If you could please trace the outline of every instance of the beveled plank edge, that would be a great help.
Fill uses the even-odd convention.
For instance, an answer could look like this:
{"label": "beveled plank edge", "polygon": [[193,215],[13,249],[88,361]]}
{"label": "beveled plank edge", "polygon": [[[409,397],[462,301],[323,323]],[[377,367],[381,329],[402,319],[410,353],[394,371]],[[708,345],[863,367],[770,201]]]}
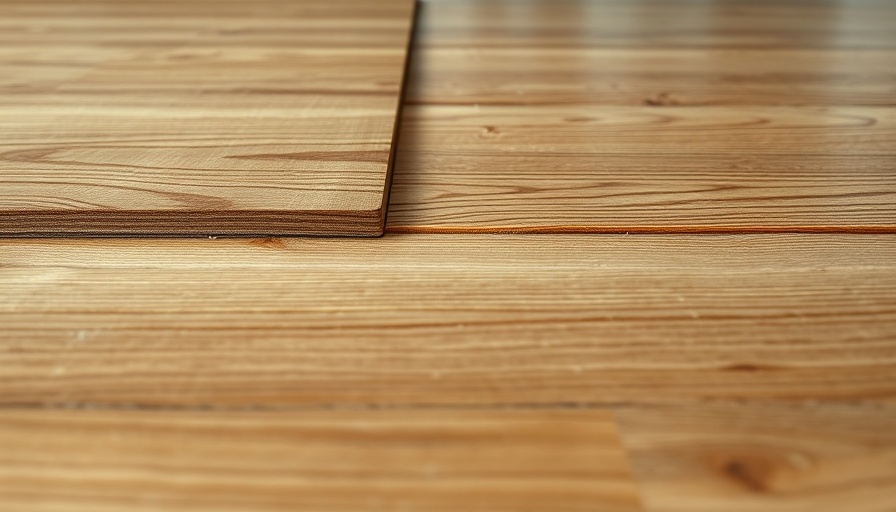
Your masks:
{"label": "beveled plank edge", "polygon": [[310,235],[314,236],[379,237],[384,234],[385,208],[353,211],[341,210],[186,210],[159,211],[151,210],[122,210],[101,212],[64,210],[0,212],[0,237],[114,237],[118,236],[163,237],[205,237],[224,236],[257,237]]}
{"label": "beveled plank edge", "polygon": [[414,46],[418,38],[418,29],[421,25],[419,21],[423,7],[420,0],[414,0],[410,17],[410,24],[402,69],[402,75],[399,89],[393,128],[382,199],[380,207],[380,224],[378,233],[370,236],[379,237],[385,235],[388,211],[395,165],[398,159],[401,127],[404,109],[408,95],[410,78],[410,71]]}

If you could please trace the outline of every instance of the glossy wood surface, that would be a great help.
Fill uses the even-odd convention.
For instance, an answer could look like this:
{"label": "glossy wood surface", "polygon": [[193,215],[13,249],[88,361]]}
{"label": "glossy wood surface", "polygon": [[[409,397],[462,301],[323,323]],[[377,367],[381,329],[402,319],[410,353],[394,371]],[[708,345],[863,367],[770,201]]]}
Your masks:
{"label": "glossy wood surface", "polygon": [[668,2],[581,1],[517,2],[432,2],[425,4],[411,71],[399,159],[404,171],[394,183],[388,223],[393,232],[828,232],[833,231],[896,232],[896,11],[888,2]]}
{"label": "glossy wood surface", "polygon": [[832,235],[821,240],[807,235],[706,236],[541,235],[390,235],[378,240],[81,240],[0,241],[0,274],[4,283],[0,312],[5,351],[0,354],[0,403],[26,405],[85,403],[197,406],[243,405],[387,404],[612,403],[623,401],[669,402],[708,399],[896,399],[896,237]]}
{"label": "glossy wood surface", "polygon": [[133,510],[270,511],[297,510],[346,511],[417,510],[633,512],[641,510],[637,491],[611,414],[605,411],[425,410],[164,411],[52,410],[0,410],[0,508],[7,510],[129,511]]}
{"label": "glossy wood surface", "polygon": [[896,407],[849,403],[788,405],[751,403],[747,404],[703,404],[685,407],[619,408],[616,414],[640,481],[645,510],[661,512],[742,511],[773,512],[848,510],[858,512],[887,512],[896,508],[896,419]]}
{"label": "glossy wood surface", "polygon": [[213,235],[218,234],[309,234],[376,235],[382,233],[390,173],[392,142],[413,16],[413,0],[375,2],[306,0],[291,2],[281,0],[159,3],[104,0],[40,1],[3,0],[0,5],[0,121],[0,235],[69,234]]}
{"label": "glossy wood surface", "polygon": [[[16,510],[59,510],[76,503],[86,510],[269,510],[278,508],[380,510],[563,510],[891,512],[894,505],[896,389],[896,240],[892,226],[894,3],[887,1],[628,1],[495,3],[490,1],[423,4],[390,210],[390,231],[383,239],[50,239],[0,240],[0,444],[0,489]],[[631,474],[641,503],[631,499]]]}

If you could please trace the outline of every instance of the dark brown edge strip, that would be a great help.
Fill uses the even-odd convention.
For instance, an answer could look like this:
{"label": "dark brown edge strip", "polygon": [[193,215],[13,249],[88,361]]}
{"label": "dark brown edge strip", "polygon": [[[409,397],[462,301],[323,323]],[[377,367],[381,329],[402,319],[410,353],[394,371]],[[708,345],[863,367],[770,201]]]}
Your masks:
{"label": "dark brown edge strip", "polygon": [[402,124],[404,108],[408,87],[413,48],[416,40],[419,21],[423,7],[419,0],[415,0],[412,10],[404,63],[403,62],[402,79],[399,91],[392,137],[382,200],[380,210],[380,232],[374,236],[381,237],[386,234],[387,219],[395,164],[397,159],[398,149],[400,138],[400,129]]}
{"label": "dark brown edge strip", "polygon": [[53,210],[41,211],[0,212],[0,237],[161,237],[208,237],[227,236],[242,237],[325,236],[372,237],[383,235],[379,231],[380,210],[351,211],[335,210],[242,210],[191,211],[179,210],[162,211],[150,210],[121,210],[97,212],[87,211]]}

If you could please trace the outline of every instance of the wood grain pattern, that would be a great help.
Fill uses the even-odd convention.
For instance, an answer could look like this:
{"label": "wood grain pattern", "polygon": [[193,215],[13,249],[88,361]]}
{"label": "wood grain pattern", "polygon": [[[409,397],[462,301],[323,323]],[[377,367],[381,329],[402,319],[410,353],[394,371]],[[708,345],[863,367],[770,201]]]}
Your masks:
{"label": "wood grain pattern", "polygon": [[839,399],[892,402],[896,392],[896,237],[887,235],[624,236],[552,235],[395,235],[376,240],[79,240],[23,240],[0,242],[0,404],[97,403],[153,405],[450,404],[673,402],[706,399]]}
{"label": "wood grain pattern", "polygon": [[773,404],[704,404],[688,407],[619,408],[616,412],[639,482],[646,509],[652,512],[716,512],[721,510],[735,512],[837,512],[845,510],[860,512],[889,512],[896,508],[896,410],[892,406],[872,407],[849,404],[774,405]]}
{"label": "wood grain pattern", "polygon": [[440,46],[485,50],[497,47],[553,48],[592,47],[629,49],[638,48],[665,48],[710,50],[719,48],[740,50],[793,48],[822,50],[853,49],[871,50],[896,48],[892,33],[893,7],[889,0],[839,0],[835,2],[723,0],[709,4],[701,0],[676,0],[672,2],[653,0],[564,0],[519,2],[515,0],[490,0],[478,2],[467,0],[426,0],[424,6],[434,14],[422,20],[421,29],[428,35],[422,42],[437,40]]}
{"label": "wood grain pattern", "polygon": [[[584,42],[551,48],[548,43],[529,48],[530,38],[519,37],[515,44],[488,45],[465,40],[466,46],[454,47],[451,40],[434,40],[438,31],[420,30],[426,39],[414,48],[414,87],[409,90],[408,102],[412,104],[549,106],[555,105],[672,106],[832,106],[894,107],[893,86],[896,76],[892,69],[896,50],[778,48],[774,49],[710,48],[621,48],[587,47]],[[719,44],[724,45],[727,35],[717,36]]]}
{"label": "wood grain pattern", "polygon": [[610,412],[580,411],[417,411],[413,410],[189,412],[1,410],[0,419],[0,509],[23,511],[75,510],[94,511],[198,510],[207,511],[269,511],[280,510],[353,511],[413,510],[450,511],[577,511],[626,512],[640,510],[636,488]]}
{"label": "wood grain pattern", "polygon": [[420,33],[411,65],[408,95],[388,223],[392,232],[670,232],[841,231],[896,232],[896,108],[896,32],[884,28],[896,25],[896,6],[880,2],[853,2],[839,10],[830,4],[799,2],[721,2],[710,7],[704,3],[620,2],[612,1],[514,5],[510,3],[435,2],[421,9]]}
{"label": "wood grain pattern", "polygon": [[850,108],[809,111],[787,107],[769,107],[747,111],[725,107],[662,107],[553,107],[534,111],[513,107],[420,106],[406,109],[403,125],[403,144],[390,207],[389,228],[395,232],[539,231],[676,232],[799,231],[859,230],[887,232],[896,229],[896,120],[891,110]]}
{"label": "wood grain pattern", "polygon": [[394,132],[414,5],[412,0],[377,2],[341,1],[183,2],[175,6],[154,3],[81,0],[73,2],[0,2],[0,109],[0,235],[67,234],[306,234],[379,235],[383,229]]}
{"label": "wood grain pattern", "polygon": [[[894,230],[894,4],[888,0],[494,2],[425,3],[389,221],[392,231],[549,231],[553,234],[388,234],[384,239],[0,240],[0,510],[286,510],[633,510],[641,493],[648,512],[893,511],[896,369],[896,235],[856,233]],[[195,188],[211,180],[243,185],[245,164],[274,183],[274,155],[293,142],[278,131],[301,113],[337,123],[329,113],[386,97],[387,82],[303,75],[307,90],[289,88],[293,70],[278,66],[284,53],[311,66],[327,55],[374,57],[394,42],[392,26],[368,30],[372,3],[353,4],[359,20],[350,30],[279,15],[275,2],[250,3],[261,24],[241,15],[249,4],[219,2],[199,13],[180,1],[164,5],[175,16],[159,18],[145,2],[115,3],[116,16],[70,16],[85,3],[17,3],[17,24],[0,15],[0,99],[5,114],[51,109],[67,120],[66,146],[38,149],[27,138],[42,129],[39,121],[0,119],[8,156],[27,173],[84,160],[102,179],[145,179],[155,172],[130,159],[126,176],[108,164],[149,154],[172,167],[208,157],[214,165],[192,167],[197,179],[177,182],[193,196],[126,193],[147,206],[202,202]],[[102,101],[121,134],[108,138],[79,124],[79,105]],[[315,105],[292,104],[311,90],[342,87],[340,99],[322,95]],[[678,231],[662,235],[561,235],[560,231]],[[360,150],[371,160],[387,146],[330,147],[338,155]],[[613,420],[617,418],[638,479],[633,485]],[[247,204],[280,194],[279,184],[243,197]],[[243,106],[271,122],[233,120]],[[207,84],[188,62],[193,58],[217,79]],[[180,74],[186,90],[172,89],[166,73]],[[250,77],[229,72],[231,61],[254,71]],[[217,144],[253,157],[241,164]],[[212,33],[201,28],[210,18],[224,28]],[[175,130],[184,147],[159,136]],[[143,58],[165,74],[146,74]],[[66,47],[74,30],[84,45]],[[303,129],[302,139],[329,142]],[[826,234],[769,234],[802,230]]]}

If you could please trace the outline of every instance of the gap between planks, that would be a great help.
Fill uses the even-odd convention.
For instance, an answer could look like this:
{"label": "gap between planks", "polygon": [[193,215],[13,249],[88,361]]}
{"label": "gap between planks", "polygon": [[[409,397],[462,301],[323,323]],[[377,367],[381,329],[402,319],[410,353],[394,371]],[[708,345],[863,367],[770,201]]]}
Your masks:
{"label": "gap between planks", "polygon": [[716,235],[725,234],[840,234],[896,234],[896,225],[888,226],[840,226],[836,225],[802,226],[717,226],[713,227],[697,226],[635,226],[613,227],[577,226],[517,226],[495,227],[430,226],[395,225],[387,227],[386,233],[391,234],[510,234],[514,235],[537,234],[596,234],[646,234]]}

